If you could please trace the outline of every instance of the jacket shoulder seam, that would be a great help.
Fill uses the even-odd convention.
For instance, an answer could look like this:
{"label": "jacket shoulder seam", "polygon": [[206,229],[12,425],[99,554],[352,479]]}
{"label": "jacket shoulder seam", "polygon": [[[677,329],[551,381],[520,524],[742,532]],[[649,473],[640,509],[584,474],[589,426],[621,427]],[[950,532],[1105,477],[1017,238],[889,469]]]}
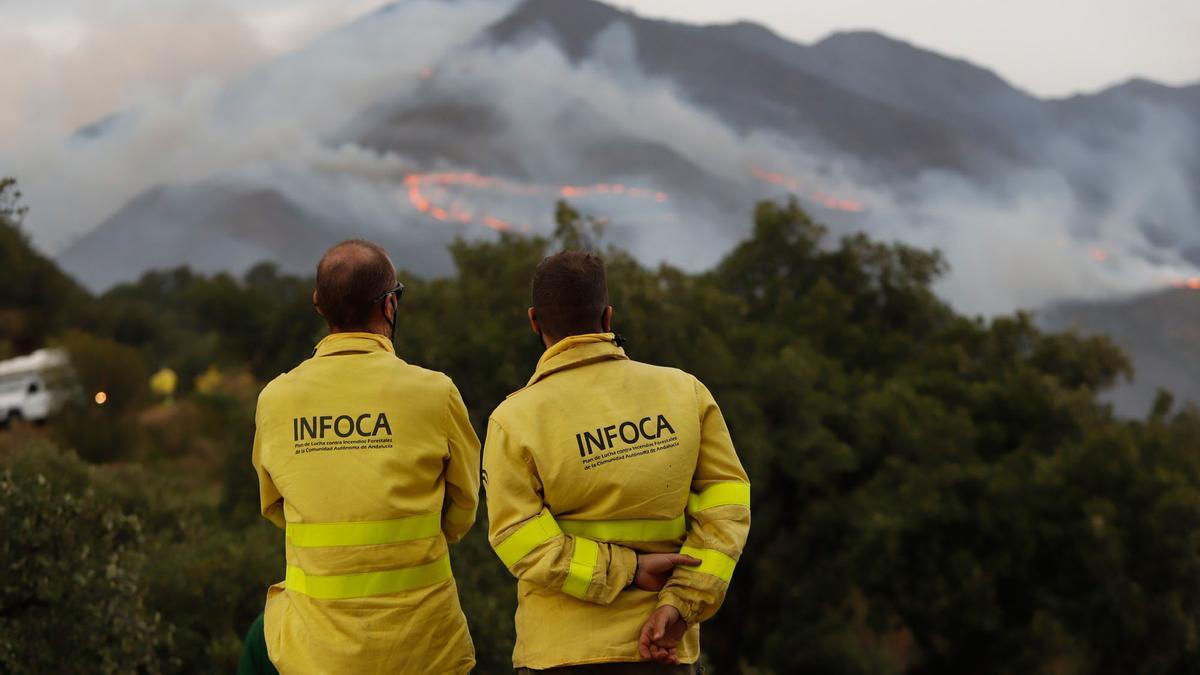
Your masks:
{"label": "jacket shoulder seam", "polygon": [[[525,466],[537,476],[540,482],[540,474],[537,470],[537,466],[536,462],[530,453],[522,451],[520,447],[516,449],[520,452],[520,457]],[[512,438],[512,436],[505,426],[495,415],[496,410],[489,418],[489,426],[494,424],[507,438]]]}

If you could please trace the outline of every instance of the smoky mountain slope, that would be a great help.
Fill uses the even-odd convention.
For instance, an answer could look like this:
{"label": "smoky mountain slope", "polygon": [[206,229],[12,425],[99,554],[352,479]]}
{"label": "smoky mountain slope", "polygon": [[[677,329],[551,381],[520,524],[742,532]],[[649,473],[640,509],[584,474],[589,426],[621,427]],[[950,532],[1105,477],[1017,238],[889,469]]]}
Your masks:
{"label": "smoky mountain slope", "polygon": [[288,272],[306,275],[326,248],[346,238],[369,235],[398,253],[397,265],[425,274],[442,274],[452,269],[442,236],[422,242],[420,229],[398,230],[394,235],[365,230],[312,213],[276,189],[221,182],[207,182],[188,186],[159,186],[140,196],[58,257],[58,265],[93,288],[108,288],[119,283],[135,280],[145,271],[186,265],[201,274],[225,271],[240,274],[262,260],[276,261]]}
{"label": "smoky mountain slope", "polygon": [[673,82],[691,100],[743,132],[766,129],[856,157],[881,178],[894,177],[916,170],[934,168],[976,173],[1006,165],[1005,158],[972,138],[929,118],[879,100],[859,95],[797,66],[784,44],[773,50],[757,48],[750,40],[738,38],[747,27],[698,27],[666,21],[643,19],[592,0],[529,0],[487,31],[491,40],[499,44],[516,44],[550,37],[575,64],[587,59],[604,58],[593,51],[598,36],[619,26],[629,30],[637,66],[644,74]]}
{"label": "smoky mountain slope", "polygon": [[1159,389],[1165,389],[1184,401],[1200,403],[1200,291],[1188,289],[1173,289],[1117,301],[1093,303],[1064,303],[1044,310],[1040,316],[1041,323],[1050,330],[1072,329],[1085,333],[1110,335],[1131,358],[1135,373],[1133,381],[1121,383],[1108,395],[1119,413],[1130,416],[1144,416],[1150,409]]}

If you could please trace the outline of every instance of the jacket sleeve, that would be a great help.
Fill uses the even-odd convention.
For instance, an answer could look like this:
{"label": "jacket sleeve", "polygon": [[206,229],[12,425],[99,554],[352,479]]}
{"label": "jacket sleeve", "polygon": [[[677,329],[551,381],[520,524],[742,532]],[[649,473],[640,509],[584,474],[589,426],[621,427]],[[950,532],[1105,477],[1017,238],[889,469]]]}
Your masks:
{"label": "jacket sleeve", "polygon": [[262,409],[261,401],[256,411],[255,421],[256,425],[252,453],[252,462],[256,471],[259,484],[260,508],[261,514],[280,528],[284,528],[286,523],[283,511],[283,498],[274,483],[267,469],[262,464]]}
{"label": "jacket sleeve", "polygon": [[737,456],[726,424],[712,394],[697,380],[695,384],[700,418],[700,448],[687,508],[688,534],[680,552],[700,559],[703,563],[697,567],[679,566],[674,568],[671,578],[659,594],[659,606],[668,605],[675,606],[688,624],[705,621],[716,613],[722,603],[736,564],[744,547],[750,528],[750,482]]}
{"label": "jacket sleeve", "polygon": [[599,604],[610,604],[633,581],[637,564],[636,553],[630,548],[563,533],[553,516],[543,502],[543,489],[535,464],[525,448],[520,447],[496,420],[492,419],[489,423],[485,444],[484,461],[489,522],[489,540],[494,550],[511,573],[520,579],[563,592],[581,600]]}
{"label": "jacket sleeve", "polygon": [[451,383],[449,388],[447,433],[448,443],[448,454],[445,465],[445,492],[442,517],[442,530],[449,543],[459,542],[474,524],[479,500],[480,443],[471,425],[466,407],[457,388]]}

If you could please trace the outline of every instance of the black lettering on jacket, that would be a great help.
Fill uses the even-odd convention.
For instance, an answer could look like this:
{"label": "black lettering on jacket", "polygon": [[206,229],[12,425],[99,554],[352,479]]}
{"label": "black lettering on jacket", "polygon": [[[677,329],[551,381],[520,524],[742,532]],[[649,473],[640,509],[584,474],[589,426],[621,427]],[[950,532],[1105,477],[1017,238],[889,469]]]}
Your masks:
{"label": "black lettering on jacket", "polygon": [[293,418],[293,441],[309,439],[324,439],[329,432],[340,438],[346,438],[356,434],[362,437],[373,437],[381,435],[381,431],[391,436],[392,429],[385,413],[364,413],[355,417],[348,415],[333,416],[329,415]]}
{"label": "black lettering on jacket", "polygon": [[580,457],[593,454],[594,450],[604,451],[613,447],[617,439],[629,447],[643,440],[654,440],[662,436],[664,429],[674,436],[675,432],[665,415],[659,414],[656,419],[648,416],[636,422],[628,421],[596,428],[594,433],[586,431],[575,434]]}

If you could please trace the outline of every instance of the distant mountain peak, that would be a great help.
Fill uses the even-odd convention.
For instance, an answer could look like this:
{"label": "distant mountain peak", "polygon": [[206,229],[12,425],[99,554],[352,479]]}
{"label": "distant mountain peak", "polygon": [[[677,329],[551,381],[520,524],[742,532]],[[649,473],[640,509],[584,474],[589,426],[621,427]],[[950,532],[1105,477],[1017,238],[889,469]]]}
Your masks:
{"label": "distant mountain peak", "polygon": [[727,24],[719,24],[711,26],[711,28],[723,30],[750,38],[786,39],[770,28],[762,24],[745,20],[740,20],[735,22]]}
{"label": "distant mountain peak", "polygon": [[991,70],[968,60],[946,54],[872,30],[836,31],[813,45],[814,52],[870,58],[872,54],[885,58],[903,58],[910,62],[926,67],[957,71],[960,77],[968,76],[986,80],[995,85],[1018,91],[1019,89]]}
{"label": "distant mountain peak", "polygon": [[1119,91],[1141,96],[1170,96],[1182,93],[1185,94],[1200,91],[1200,82],[1190,85],[1176,86],[1162,83],[1139,76],[1134,76],[1108,89],[1108,91]]}
{"label": "distant mountain peak", "polygon": [[897,45],[912,48],[916,48],[912,43],[889,36],[881,32],[867,29],[853,29],[849,30],[836,30],[813,45],[818,46],[825,43],[832,43],[851,40],[858,41],[872,41]]}
{"label": "distant mountain peak", "polygon": [[1157,82],[1141,76],[1133,76],[1115,85],[1106,88],[1106,90],[1124,92],[1140,95],[1157,95],[1169,92],[1173,92],[1179,88]]}
{"label": "distant mountain peak", "polygon": [[1092,93],[1082,93],[1056,100],[1056,104],[1068,106],[1085,106],[1094,101],[1104,101],[1109,106],[1133,103],[1149,103],[1181,110],[1186,114],[1200,116],[1200,83],[1181,86],[1174,86],[1157,82],[1141,76],[1134,76],[1120,83]]}
{"label": "distant mountain peak", "polygon": [[580,59],[594,36],[614,20],[621,18],[637,19],[637,17],[595,0],[525,0],[509,14],[488,28],[487,34],[492,40],[503,43],[516,41],[530,34],[548,30],[550,35],[574,61]]}

